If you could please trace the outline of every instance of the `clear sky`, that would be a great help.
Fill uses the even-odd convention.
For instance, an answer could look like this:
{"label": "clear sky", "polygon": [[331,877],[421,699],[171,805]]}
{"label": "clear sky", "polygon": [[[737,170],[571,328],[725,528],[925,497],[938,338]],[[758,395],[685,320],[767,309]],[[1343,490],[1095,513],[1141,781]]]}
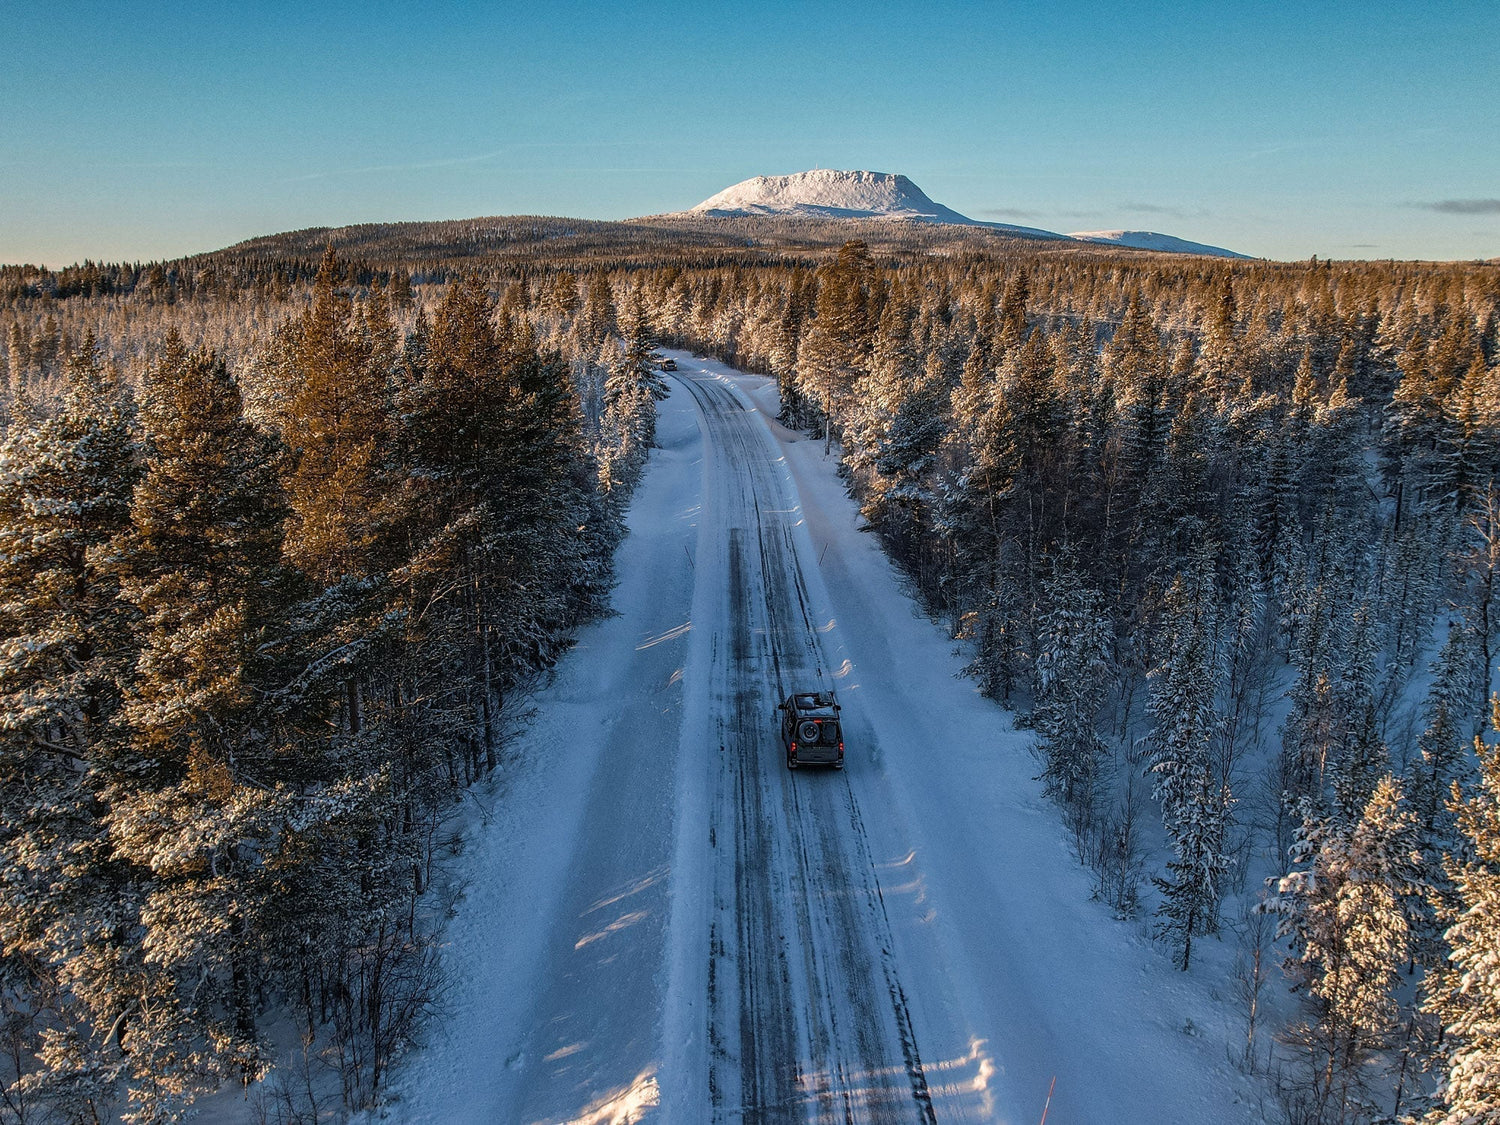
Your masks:
{"label": "clear sky", "polygon": [[1293,0],[928,3],[678,2],[384,3],[0,0],[0,263],[151,259],[217,249],[247,237],[310,226],[530,213],[611,219],[683,209],[746,177],[828,167],[905,173],[932,198],[970,216],[1059,230],[1152,229],[1265,257],[1500,257],[1500,0]]}

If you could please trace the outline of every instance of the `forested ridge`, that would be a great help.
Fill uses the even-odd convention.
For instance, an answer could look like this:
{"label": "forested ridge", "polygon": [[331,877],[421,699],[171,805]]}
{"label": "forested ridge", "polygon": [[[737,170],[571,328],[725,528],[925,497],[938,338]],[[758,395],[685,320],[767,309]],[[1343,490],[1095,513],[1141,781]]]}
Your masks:
{"label": "forested ridge", "polygon": [[5,902],[3,980],[9,1071],[3,1111],[16,1120],[85,1120],[127,1089],[138,1120],[165,1119],[194,1087],[261,1071],[263,1013],[289,1006],[304,1024],[309,1051],[337,1059],[349,1107],[369,1102],[433,982],[428,878],[454,794],[501,763],[508,706],[576,623],[603,606],[622,501],[650,443],[654,340],[694,348],[777,379],[786,423],[819,434],[913,589],[970,653],[972,676],[1035,728],[1038,771],[1110,910],[1149,921],[1161,954],[1189,971],[1205,940],[1237,945],[1244,1067],[1264,1074],[1286,1121],[1500,1120],[1500,760],[1490,748],[1500,552],[1500,267],[1479,263],[1238,263],[1138,254],[866,245],[720,262],[715,249],[551,265],[537,255],[310,262],[269,258],[96,269],[100,280],[31,277],[5,289],[9,430],[0,480]]}

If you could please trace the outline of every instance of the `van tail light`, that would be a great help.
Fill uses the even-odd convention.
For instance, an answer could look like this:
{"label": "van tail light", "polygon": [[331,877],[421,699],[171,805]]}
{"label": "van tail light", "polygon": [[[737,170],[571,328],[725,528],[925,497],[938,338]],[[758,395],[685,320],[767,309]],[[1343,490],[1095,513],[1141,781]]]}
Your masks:
{"label": "van tail light", "polygon": [[838,744],[838,751],[841,756],[844,752],[844,744],[842,740]]}
{"label": "van tail light", "polygon": [[797,749],[797,743],[794,741],[790,743],[789,749],[789,753],[795,754]]}

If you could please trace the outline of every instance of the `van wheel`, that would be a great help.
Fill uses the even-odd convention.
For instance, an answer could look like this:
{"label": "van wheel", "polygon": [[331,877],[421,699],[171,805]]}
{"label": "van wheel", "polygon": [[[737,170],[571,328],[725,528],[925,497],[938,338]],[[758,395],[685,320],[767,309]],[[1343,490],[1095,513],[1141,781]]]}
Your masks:
{"label": "van wheel", "polygon": [[843,770],[845,765],[844,760],[840,758],[835,764],[835,768],[839,770]]}
{"label": "van wheel", "polygon": [[790,756],[788,756],[786,760],[787,768],[790,770],[794,770],[798,768],[798,763],[796,759]]}

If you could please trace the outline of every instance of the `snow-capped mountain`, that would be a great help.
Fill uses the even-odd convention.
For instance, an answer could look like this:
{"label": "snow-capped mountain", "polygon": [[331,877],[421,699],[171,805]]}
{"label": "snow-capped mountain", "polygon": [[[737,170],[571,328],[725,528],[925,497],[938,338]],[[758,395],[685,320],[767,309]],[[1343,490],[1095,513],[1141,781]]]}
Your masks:
{"label": "snow-capped mountain", "polygon": [[862,170],[819,169],[786,175],[752,177],[719,192],[680,215],[693,216],[778,216],[826,219],[877,219],[974,226],[1035,238],[1068,239],[1147,250],[1238,258],[1248,257],[1233,251],[1154,232],[1120,230],[1087,232],[1065,235],[1043,229],[974,220],[932,199],[904,175]]}
{"label": "snow-capped mountain", "polygon": [[1107,230],[1101,231],[1071,233],[1067,237],[1082,241],[1156,251],[1206,255],[1248,260],[1248,255],[1212,245],[1203,244],[1156,232],[1132,230]]}
{"label": "snow-capped mountain", "polygon": [[902,220],[984,227],[1042,238],[1062,238],[1054,232],[1003,224],[978,222],[932,200],[905,175],[861,170],[849,171],[820,169],[780,176],[759,176],[737,183],[693,207],[687,214],[722,216],[775,215],[829,219],[844,218]]}
{"label": "snow-capped mountain", "polygon": [[972,225],[970,219],[932,200],[904,175],[877,172],[819,169],[790,175],[753,177],[723,190],[692,208],[691,212],[719,214],[801,214],[820,217],[899,218]]}

